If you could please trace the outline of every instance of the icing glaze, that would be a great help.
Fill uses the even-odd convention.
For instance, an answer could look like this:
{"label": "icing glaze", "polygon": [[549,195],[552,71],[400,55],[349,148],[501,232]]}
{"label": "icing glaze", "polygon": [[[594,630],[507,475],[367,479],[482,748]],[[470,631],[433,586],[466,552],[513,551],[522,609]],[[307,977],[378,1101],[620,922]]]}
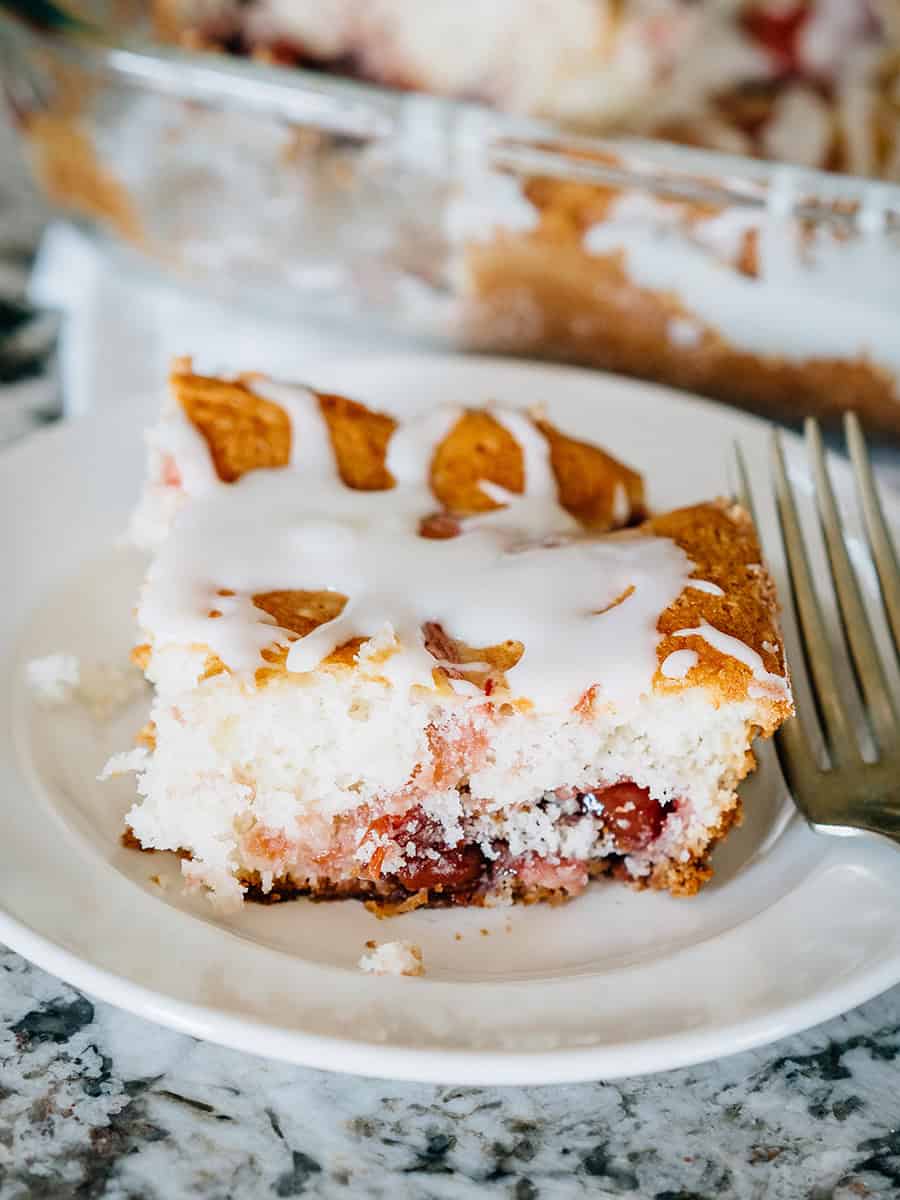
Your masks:
{"label": "icing glaze", "polygon": [[[355,638],[371,639],[359,654],[360,667],[403,687],[432,685],[436,659],[425,647],[423,626],[432,622],[471,647],[490,647],[512,639],[525,645],[524,654],[507,673],[511,690],[542,706],[573,705],[592,686],[600,699],[625,707],[650,691],[657,667],[658,617],[686,587],[721,595],[716,585],[690,578],[694,564],[673,540],[650,535],[586,536],[559,503],[546,440],[523,411],[496,407],[491,412],[523,449],[525,487],[519,496],[483,481],[481,487],[504,506],[463,520],[461,535],[443,541],[419,537],[420,520],[435,509],[428,474],[434,450],[459,419],[460,408],[434,408],[400,426],[391,437],[385,463],[396,485],[384,491],[359,493],[342,484],[316,394],[306,388],[254,379],[253,389],[288,412],[292,430],[290,466],[256,470],[227,485],[217,479],[202,438],[187,435],[188,423],[180,412],[171,419],[180,472],[197,487],[149,569],[138,617],[158,648],[169,644],[206,646],[234,672],[252,672],[261,665],[260,652],[277,640],[290,642],[286,668],[295,673],[311,672],[338,647]],[[280,634],[273,618],[252,603],[255,594],[284,590],[334,591],[347,599],[340,614],[299,639]],[[743,662],[754,652],[738,642],[731,652]],[[464,694],[477,694],[461,679],[450,684]]]}
{"label": "icing glaze", "polygon": [[701,638],[710,646],[721,653],[743,663],[750,670],[756,685],[749,693],[755,697],[768,696],[787,701],[791,700],[790,685],[784,677],[767,671],[760,655],[745,643],[731,635],[724,633],[706,621],[701,621],[699,626],[676,631],[672,636],[679,637],[696,636]]}
{"label": "icing glaze", "polygon": [[670,679],[683,679],[697,663],[699,659],[697,652],[689,649],[671,652],[660,665],[660,671],[663,676]]}

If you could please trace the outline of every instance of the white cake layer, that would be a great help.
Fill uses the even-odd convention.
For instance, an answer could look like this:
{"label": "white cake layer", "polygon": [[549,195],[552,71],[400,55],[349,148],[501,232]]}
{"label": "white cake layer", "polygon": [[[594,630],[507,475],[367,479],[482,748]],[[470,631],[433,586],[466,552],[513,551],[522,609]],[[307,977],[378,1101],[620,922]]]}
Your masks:
{"label": "white cake layer", "polygon": [[[138,765],[139,799],[126,820],[144,846],[191,851],[187,873],[225,898],[240,895],[237,870],[259,870],[270,881],[298,862],[335,848],[333,818],[368,806],[370,818],[385,812],[401,814],[417,804],[442,825],[449,846],[461,838],[461,821],[490,861],[496,840],[508,843],[509,853],[584,860],[614,852],[610,841],[596,841],[600,826],[577,806],[546,798],[561,789],[585,792],[630,779],[661,802],[679,801],[658,842],[628,861],[632,874],[642,875],[663,858],[685,861],[690,850],[703,848],[724,807],[730,806],[758,709],[752,699],[714,707],[701,687],[678,695],[649,695],[623,714],[497,712],[450,695],[420,692],[407,697],[354,671],[275,679],[260,689],[223,674],[185,691],[166,688],[153,707],[158,748]],[[434,736],[472,760],[467,793],[457,791],[458,776],[432,778]],[[362,870],[376,845],[361,846],[365,827],[347,833],[341,847],[340,870]],[[172,650],[158,655],[151,673],[163,671],[170,686],[179,670],[186,685],[193,674]],[[247,850],[247,835],[255,829],[278,848],[270,862]]]}

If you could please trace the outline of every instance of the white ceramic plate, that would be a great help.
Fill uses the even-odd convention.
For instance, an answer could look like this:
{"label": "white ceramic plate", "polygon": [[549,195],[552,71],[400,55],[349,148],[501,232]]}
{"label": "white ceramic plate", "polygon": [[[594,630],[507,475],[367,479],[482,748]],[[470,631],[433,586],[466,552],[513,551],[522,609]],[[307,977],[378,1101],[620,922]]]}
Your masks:
{"label": "white ceramic plate", "polygon": [[[115,547],[143,475],[141,428],[154,418],[155,400],[102,419],[88,418],[36,435],[0,458],[0,553],[6,585],[0,593],[0,652],[4,661],[0,721],[0,940],[87,992],[171,1027],[253,1052],[324,1068],[401,1078],[485,1084],[564,1081],[648,1072],[726,1054],[788,1034],[853,1006],[900,979],[900,860],[890,848],[861,840],[837,842],[815,837],[794,815],[770,755],[745,792],[747,819],[716,855],[716,880],[689,902],[600,882],[567,908],[421,912],[381,923],[357,903],[247,906],[237,916],[219,917],[204,899],[183,895],[174,858],[124,850],[117,841],[134,786],[129,777],[101,785],[94,779],[109,751],[128,747],[148,705],[145,696],[112,719],[98,720],[79,707],[37,707],[23,685],[23,663],[34,656],[69,650],[88,662],[122,663],[132,640],[131,608],[143,565],[134,554]],[[694,501],[729,491],[732,442],[739,437],[762,492],[769,432],[759,421],[655,387],[571,369],[485,360],[416,357],[337,364],[315,381],[402,414],[436,401],[546,404],[555,423],[602,444],[645,471],[654,507]],[[424,947],[426,978],[365,977],[355,965],[368,939],[409,938]],[[791,467],[803,491],[810,491],[801,451],[791,442]],[[762,497],[763,541],[774,544],[771,505]],[[835,464],[841,499],[851,496],[847,469]]]}

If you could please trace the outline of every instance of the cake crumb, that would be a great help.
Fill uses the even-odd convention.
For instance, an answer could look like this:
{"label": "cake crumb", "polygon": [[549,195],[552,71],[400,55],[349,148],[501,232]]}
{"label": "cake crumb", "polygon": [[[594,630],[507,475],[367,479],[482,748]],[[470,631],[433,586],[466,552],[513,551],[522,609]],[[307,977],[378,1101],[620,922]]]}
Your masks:
{"label": "cake crumb", "polygon": [[454,935],[454,939],[457,941],[461,941],[463,940],[463,936],[461,932],[456,932]]}
{"label": "cake crumb", "polygon": [[77,656],[67,653],[55,653],[29,661],[25,668],[26,680],[30,689],[40,702],[50,705],[66,704],[72,697],[80,682],[80,665]]}
{"label": "cake crumb", "polygon": [[480,935],[484,937],[489,936],[489,930],[486,928],[481,928],[480,931]]}
{"label": "cake crumb", "polygon": [[148,751],[141,746],[132,750],[115,754],[108,759],[97,779],[102,782],[113,777],[143,770],[148,756]]}
{"label": "cake crumb", "polygon": [[58,706],[78,701],[96,720],[106,720],[126,708],[145,688],[141,674],[134,667],[95,662],[84,662],[72,653],[58,652],[28,661],[25,668],[26,682],[40,703]]}
{"label": "cake crumb", "polygon": [[378,975],[420,976],[425,974],[422,952],[418,945],[405,941],[395,941],[379,944],[372,942],[367,942],[370,952],[361,956],[357,965],[362,971]]}

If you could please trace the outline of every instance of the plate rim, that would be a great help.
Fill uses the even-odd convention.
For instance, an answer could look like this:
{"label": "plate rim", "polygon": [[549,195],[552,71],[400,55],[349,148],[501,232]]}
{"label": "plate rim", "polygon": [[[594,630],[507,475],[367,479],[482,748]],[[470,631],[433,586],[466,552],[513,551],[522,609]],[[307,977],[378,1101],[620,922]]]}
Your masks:
{"label": "plate rim", "polygon": [[[437,1083],[458,1086],[536,1086],[610,1080],[654,1074],[709,1062],[758,1048],[813,1027],[862,1005],[900,981],[900,962],[885,962],[880,968],[827,994],[829,1002],[822,1002],[811,1012],[809,1002],[796,1003],[780,1010],[780,1020],[764,1016],[698,1033],[665,1035],[612,1046],[576,1046],[553,1050],[438,1049],[395,1045],[280,1028],[254,1018],[228,1016],[209,1006],[186,1003],[87,963],[0,909],[0,941],[45,971],[86,994],[165,1028],[259,1057],[339,1074],[406,1082]],[[384,1070],[371,1070],[372,1061],[382,1062]]]}

